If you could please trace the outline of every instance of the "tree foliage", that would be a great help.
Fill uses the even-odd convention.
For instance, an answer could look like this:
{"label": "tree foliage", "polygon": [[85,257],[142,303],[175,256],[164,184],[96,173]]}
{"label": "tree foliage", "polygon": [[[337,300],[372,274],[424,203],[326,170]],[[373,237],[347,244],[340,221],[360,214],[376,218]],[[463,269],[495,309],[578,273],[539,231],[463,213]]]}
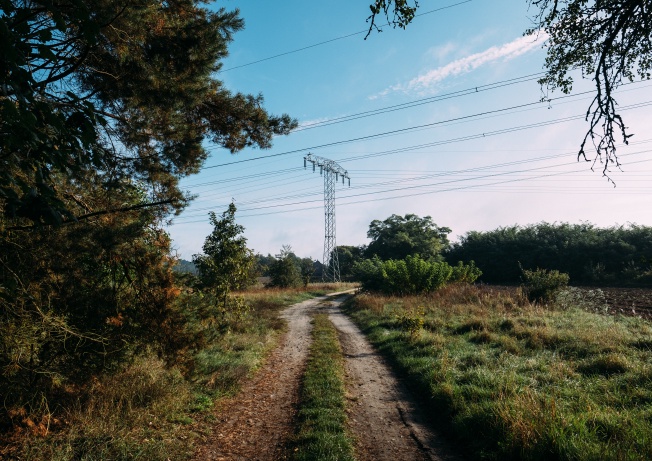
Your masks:
{"label": "tree foliage", "polygon": [[388,20],[388,24],[394,27],[399,27],[404,29],[414,18],[419,3],[415,0],[412,6],[408,0],[376,0],[370,7],[371,13],[367,20],[369,27],[365,40],[374,29],[380,32],[383,30],[375,23],[376,18],[379,14],[383,14]]}
{"label": "tree foliage", "polygon": [[366,246],[354,246],[340,245],[335,248],[339,262],[340,274],[342,280],[351,280],[353,276],[353,268],[356,262],[359,262],[363,260],[366,252]]}
{"label": "tree foliage", "polygon": [[610,165],[619,166],[616,150],[616,143],[619,137],[626,145],[631,136],[618,110],[614,92],[624,81],[633,82],[636,78],[649,79],[652,66],[652,25],[650,21],[652,3],[648,0],[613,0],[590,2],[583,0],[530,0],[530,4],[538,10],[535,27],[526,33],[544,31],[547,35],[546,75],[540,80],[541,84],[551,90],[559,89],[566,94],[571,92],[573,84],[572,72],[580,69],[582,77],[589,77],[595,82],[596,94],[586,112],[586,119],[589,123],[589,128],[581,144],[578,156],[587,160],[587,143],[594,148],[596,155],[593,161],[603,163],[603,173],[608,173]]}
{"label": "tree foliage", "polygon": [[316,271],[316,266],[315,262],[310,258],[301,258],[299,261],[299,270],[301,283],[304,288],[308,286],[314,275]]}
{"label": "tree foliage", "polygon": [[[528,0],[528,4],[535,8],[534,27],[524,32],[545,34],[547,53],[545,63],[546,75],[538,81],[542,86],[551,91],[558,89],[567,94],[571,92],[573,84],[572,72],[579,70],[583,78],[591,78],[595,85],[596,93],[586,112],[589,127],[579,148],[578,157],[590,161],[587,148],[591,147],[595,153],[592,161],[602,163],[603,174],[607,175],[611,166],[619,166],[616,145],[619,139],[626,144],[631,136],[619,111],[614,92],[624,81],[631,82],[638,78],[646,80],[650,79],[652,66],[652,24],[650,20],[652,4],[649,0],[608,0],[598,1],[576,0]],[[378,15],[384,15],[391,25],[403,28],[414,18],[418,2],[411,4],[406,0],[377,0],[370,5],[371,16],[366,20],[371,23],[368,35],[375,26],[375,20]]]}
{"label": "tree foliage", "polygon": [[193,255],[193,261],[198,271],[202,287],[211,291],[216,295],[227,296],[229,292],[245,288],[255,283],[257,274],[255,272],[256,261],[253,251],[247,247],[247,239],[241,235],[244,231],[244,226],[235,223],[236,207],[232,202],[219,220],[213,211],[209,213],[210,221],[214,228],[210,235],[206,237],[203,247],[203,254]]}
{"label": "tree foliage", "polygon": [[431,216],[422,217],[412,214],[407,214],[403,217],[395,214],[383,221],[375,220],[370,223],[369,230],[367,234],[371,241],[366,250],[366,257],[378,256],[381,260],[398,259],[404,259],[409,255],[419,255],[425,259],[440,259],[440,254],[449,244],[447,236],[451,231],[448,227],[439,227],[433,222]]}
{"label": "tree foliage", "polygon": [[489,283],[500,283],[519,284],[521,277],[520,265],[527,270],[543,269],[560,271],[569,274],[571,282],[577,284],[652,285],[652,227],[635,225],[600,228],[588,223],[574,224],[564,223],[552,224],[543,222],[535,225],[502,227],[491,231],[482,232],[474,231],[469,232],[453,245],[446,255],[447,261],[474,260],[483,271],[482,280]]}
{"label": "tree foliage", "polygon": [[[96,221],[87,221],[73,226],[47,227],[29,232],[6,232],[0,239],[0,391],[5,403],[4,410],[31,404],[38,404],[51,393],[71,385],[79,386],[103,370],[114,368],[147,349],[173,362],[182,360],[180,353],[192,345],[192,341],[184,327],[184,315],[174,303],[179,293],[171,269],[174,263],[170,255],[170,239],[164,231],[150,225],[153,218],[152,213],[140,210],[116,215],[106,215]],[[0,410],[0,427],[6,422],[6,415]]]}
{"label": "tree foliage", "polygon": [[[8,410],[41,404],[51,397],[81,389],[92,377],[125,365],[139,353],[156,353],[170,362],[183,362],[198,340],[188,322],[193,310],[179,304],[168,235],[160,227],[173,211],[180,211],[189,199],[178,187],[179,178],[197,172],[208,155],[203,143],[209,141],[233,153],[249,146],[268,148],[274,135],[288,133],[297,123],[287,115],[272,116],[264,109],[262,96],[230,92],[216,76],[233,35],[244,26],[236,11],[210,10],[199,0],[180,0],[175,2],[95,0],[27,1],[0,0],[0,241],[0,392],[4,404],[0,412],[0,427],[8,426]],[[239,271],[231,280],[223,267],[219,285],[231,288],[244,282]],[[208,250],[222,251],[217,244]]]}
{"label": "tree foliage", "polygon": [[169,200],[168,205],[177,209],[183,205],[184,197],[177,186],[178,177],[196,172],[207,156],[201,142],[209,140],[234,152],[248,146],[269,147],[273,135],[287,133],[297,123],[287,116],[270,116],[262,107],[262,97],[229,92],[215,76],[234,33],[244,27],[237,10],[210,12],[196,0],[165,2],[138,0],[127,3],[110,0],[66,0],[54,2],[39,2],[3,0],[0,18],[0,140],[0,201],[7,218],[22,217],[38,223],[59,223],[76,218],[65,199],[73,196],[70,183],[80,180],[90,170],[101,172],[105,189],[120,189],[125,178],[142,182],[151,202]]}
{"label": "tree foliage", "polygon": [[291,245],[283,245],[280,253],[275,256],[275,259],[269,267],[269,273],[270,279],[269,286],[274,287],[289,287],[301,285],[301,272],[300,261],[292,251]]}

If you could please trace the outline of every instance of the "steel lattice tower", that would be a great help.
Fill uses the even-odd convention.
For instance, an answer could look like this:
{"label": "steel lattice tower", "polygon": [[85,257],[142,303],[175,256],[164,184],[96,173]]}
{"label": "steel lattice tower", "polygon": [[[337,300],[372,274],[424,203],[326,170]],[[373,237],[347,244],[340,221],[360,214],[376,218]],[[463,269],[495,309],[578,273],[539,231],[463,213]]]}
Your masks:
{"label": "steel lattice tower", "polygon": [[308,162],[312,163],[314,172],[318,165],[320,169],[320,173],[324,178],[324,199],[325,221],[325,232],[322,280],[327,281],[340,282],[340,277],[339,262],[338,255],[336,251],[336,230],[335,207],[335,185],[341,175],[343,185],[346,177],[350,185],[350,178],[347,171],[334,161],[325,158],[319,157],[309,153],[304,159],[304,168],[306,168]]}

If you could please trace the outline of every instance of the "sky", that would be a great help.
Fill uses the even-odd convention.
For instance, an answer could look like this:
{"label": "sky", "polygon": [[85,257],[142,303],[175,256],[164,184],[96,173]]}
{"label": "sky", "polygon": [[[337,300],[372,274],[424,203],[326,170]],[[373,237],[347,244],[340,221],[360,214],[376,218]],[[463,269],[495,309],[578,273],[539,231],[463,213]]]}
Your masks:
{"label": "sky", "polygon": [[236,221],[244,226],[249,248],[260,254],[276,254],[287,244],[299,256],[322,260],[324,244],[324,180],[318,170],[304,169],[303,157],[310,153],[336,162],[350,174],[350,184],[336,184],[336,239],[338,245],[367,245],[369,222],[407,213],[431,217],[437,225],[452,228],[451,241],[456,241],[470,231],[486,231],[505,226],[552,222],[588,222],[604,227],[633,223],[652,226],[652,133],[652,82],[638,82],[622,86],[615,95],[626,124],[633,134],[629,145],[617,148],[622,168],[610,171],[611,182],[602,175],[602,165],[577,160],[577,152],[589,124],[583,118],[593,96],[592,82],[576,74],[572,94],[544,93],[536,80],[543,71],[545,35],[524,36],[534,14],[526,0],[422,0],[415,20],[405,30],[386,27],[365,39],[370,0],[355,0],[262,2],[258,0],[229,0],[210,4],[211,8],[239,9],[246,28],[236,34],[218,77],[230,91],[264,95],[266,109],[273,114],[287,113],[299,121],[299,128],[289,135],[275,138],[271,150],[246,149],[234,155],[216,145],[205,145],[211,154],[200,173],[181,180],[182,188],[197,197],[167,228],[178,256],[189,260],[199,252],[210,230],[208,211],[221,215],[232,200],[237,207]]}

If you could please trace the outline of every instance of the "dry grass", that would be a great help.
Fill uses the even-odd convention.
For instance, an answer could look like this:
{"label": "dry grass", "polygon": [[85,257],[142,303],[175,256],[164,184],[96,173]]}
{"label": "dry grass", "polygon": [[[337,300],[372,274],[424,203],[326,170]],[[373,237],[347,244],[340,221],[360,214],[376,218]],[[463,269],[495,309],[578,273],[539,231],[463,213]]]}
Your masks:
{"label": "dry grass", "polygon": [[46,460],[132,459],[136,453],[144,459],[159,460],[185,458],[194,433],[188,430],[187,424],[192,421],[187,415],[187,410],[193,400],[192,387],[177,370],[167,368],[162,361],[152,356],[144,356],[119,373],[96,380],[72,405],[59,411],[51,431],[46,434],[19,432],[14,434],[13,456],[6,452],[7,459]]}
{"label": "dry grass", "polygon": [[[184,362],[183,374],[178,367],[168,366],[151,354],[143,354],[133,363],[111,374],[98,375],[90,386],[83,388],[68,385],[67,392],[58,399],[44,402],[39,411],[28,415],[23,409],[12,409],[15,425],[0,441],[0,459],[71,461],[76,460],[115,460],[144,459],[149,461],[184,460],[194,454],[194,443],[204,430],[203,425],[212,418],[212,409],[217,398],[235,393],[244,379],[249,378],[275,346],[284,326],[278,315],[283,307],[321,294],[352,288],[351,284],[312,284],[306,289],[277,289],[257,288],[240,293],[250,307],[241,313],[224,317],[221,326],[202,350],[194,351],[191,368]],[[200,297],[189,302],[203,302]]]}

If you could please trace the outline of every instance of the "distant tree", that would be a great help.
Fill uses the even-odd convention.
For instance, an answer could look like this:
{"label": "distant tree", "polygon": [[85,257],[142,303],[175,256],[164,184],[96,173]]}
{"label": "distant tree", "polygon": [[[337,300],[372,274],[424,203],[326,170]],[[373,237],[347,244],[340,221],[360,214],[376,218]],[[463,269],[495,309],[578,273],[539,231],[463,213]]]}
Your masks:
{"label": "distant tree", "polygon": [[259,273],[263,276],[269,276],[269,269],[276,259],[274,256],[268,253],[267,257],[261,254],[256,254],[257,265]]}
{"label": "distant tree", "polygon": [[354,274],[353,270],[353,266],[364,258],[366,247],[364,246],[351,246],[341,245],[336,247],[335,251],[337,251],[340,271],[340,275],[343,280],[352,278]]}
{"label": "distant tree", "polygon": [[311,280],[316,270],[315,263],[309,256],[308,258],[301,258],[299,261],[299,269],[301,281],[303,286],[307,287]]}
{"label": "distant tree", "polygon": [[197,269],[195,265],[192,261],[188,261],[183,259],[179,259],[176,263],[173,268],[172,268],[174,272],[182,274],[197,274]]}
{"label": "distant tree", "polygon": [[436,260],[441,259],[440,253],[450,245],[447,236],[452,230],[446,227],[439,227],[433,222],[431,216],[422,217],[412,214],[407,214],[403,217],[395,214],[383,221],[375,220],[371,222],[367,236],[372,240],[366,251],[366,257],[378,256],[382,260],[396,259],[394,260],[404,259],[409,255],[419,255],[426,260]]}
{"label": "distant tree", "polygon": [[[595,151],[594,164],[599,161],[603,164],[603,173],[607,174],[611,166],[620,166],[616,151],[616,143],[619,137],[626,145],[631,136],[617,108],[614,92],[624,81],[632,82],[636,78],[647,80],[652,76],[652,26],[650,22],[652,7],[650,0],[608,0],[598,1],[576,0],[528,0],[528,5],[535,7],[534,26],[526,34],[545,33],[547,53],[545,62],[546,74],[538,82],[549,91],[558,89],[567,94],[571,92],[573,84],[572,72],[579,69],[583,78],[592,78],[597,92],[585,113],[589,126],[580,147],[577,157],[588,161],[586,149],[588,143]],[[391,25],[403,28],[414,19],[418,3],[405,0],[375,0],[370,6],[371,14],[367,20],[370,24],[368,35],[374,28],[378,29],[375,20],[378,15],[386,16]]]}
{"label": "distant tree", "polygon": [[482,232],[471,231],[462,237],[444,254],[448,262],[474,260],[483,272],[482,281],[492,283],[505,283],[516,284],[520,282],[522,275],[521,267],[526,270],[547,269],[567,273],[573,283],[592,284],[613,284],[650,285],[652,278],[652,227],[634,225],[599,228],[592,224],[542,223],[524,226],[510,226]]}
{"label": "distant tree", "polygon": [[198,272],[203,287],[222,297],[226,297],[229,292],[247,287],[255,282],[254,270],[256,260],[254,254],[246,245],[247,239],[241,235],[244,231],[244,226],[235,223],[236,207],[232,202],[219,220],[213,211],[209,213],[210,221],[214,228],[211,234],[207,236],[203,248],[203,254],[194,255],[193,260]]}
{"label": "distant tree", "polygon": [[268,286],[275,287],[291,287],[301,284],[301,274],[297,262],[298,257],[293,253],[290,245],[283,245],[279,254],[277,254],[275,260],[269,268],[270,281]]}

